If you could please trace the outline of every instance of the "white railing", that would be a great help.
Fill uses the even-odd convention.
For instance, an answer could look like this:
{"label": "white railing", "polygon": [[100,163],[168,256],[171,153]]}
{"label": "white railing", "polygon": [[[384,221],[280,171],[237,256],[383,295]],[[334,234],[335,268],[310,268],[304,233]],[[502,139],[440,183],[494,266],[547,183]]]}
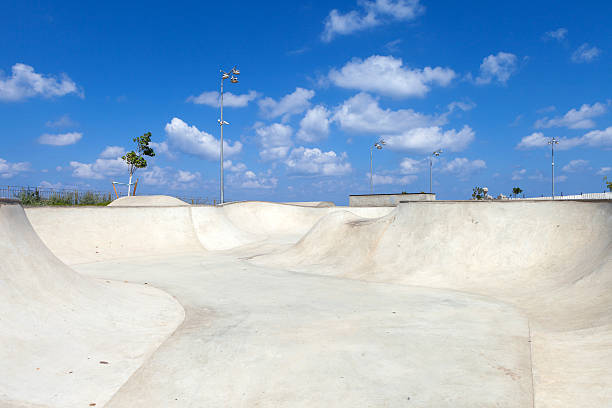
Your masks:
{"label": "white railing", "polygon": [[[554,199],[557,200],[612,200],[612,192],[605,192],[601,193],[586,193],[575,195],[555,195]],[[512,200],[552,200],[552,195],[547,197],[537,197],[515,198],[511,197]]]}

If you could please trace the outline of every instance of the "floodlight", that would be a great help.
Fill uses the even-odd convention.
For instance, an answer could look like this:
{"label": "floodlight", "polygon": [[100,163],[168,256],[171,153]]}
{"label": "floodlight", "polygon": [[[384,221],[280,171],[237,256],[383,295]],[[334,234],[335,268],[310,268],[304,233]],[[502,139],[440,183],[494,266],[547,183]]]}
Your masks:
{"label": "floodlight", "polygon": [[224,80],[229,78],[231,83],[239,83],[238,78],[235,76],[240,75],[240,71],[234,66],[230,72],[225,72],[221,69],[222,77],[220,92],[220,113],[221,117],[218,120],[221,129],[220,134],[220,203],[223,204],[224,202],[224,180],[223,157],[223,125],[229,125],[229,123],[223,120],[223,96]]}

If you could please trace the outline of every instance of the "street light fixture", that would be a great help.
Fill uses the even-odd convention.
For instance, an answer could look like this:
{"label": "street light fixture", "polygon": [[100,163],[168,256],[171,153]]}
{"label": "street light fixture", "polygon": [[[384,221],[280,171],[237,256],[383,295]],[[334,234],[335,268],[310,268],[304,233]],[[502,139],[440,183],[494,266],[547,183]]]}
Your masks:
{"label": "street light fixture", "polygon": [[370,181],[371,193],[373,193],[373,151],[375,147],[377,150],[381,150],[386,143],[383,139],[380,139],[380,140],[370,147]]}
{"label": "street light fixture", "polygon": [[439,150],[434,151],[431,156],[430,159],[430,193],[432,193],[432,171],[433,161],[433,157],[439,157],[440,155],[443,151],[442,149],[437,149]]}
{"label": "street light fixture", "polygon": [[232,83],[238,83],[237,75],[240,75],[240,71],[235,67],[229,72],[224,72],[222,69],[221,72],[220,103],[220,119],[217,119],[221,129],[220,134],[220,203],[223,204],[224,202],[224,177],[223,154],[223,125],[229,125],[229,123],[223,120],[223,98],[224,80],[229,78]]}
{"label": "street light fixture", "polygon": [[554,148],[555,144],[559,144],[559,140],[554,137],[552,137],[552,139],[548,141],[548,144],[551,145],[551,151],[552,159],[551,163],[552,171],[552,198],[554,201],[555,197],[555,191],[554,187],[555,183],[554,176]]}

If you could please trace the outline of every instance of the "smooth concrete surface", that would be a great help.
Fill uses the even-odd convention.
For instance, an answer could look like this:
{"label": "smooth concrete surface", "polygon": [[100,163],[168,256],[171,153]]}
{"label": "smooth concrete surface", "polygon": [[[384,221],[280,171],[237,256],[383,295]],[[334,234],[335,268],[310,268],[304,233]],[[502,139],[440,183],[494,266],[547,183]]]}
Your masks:
{"label": "smooth concrete surface", "polygon": [[117,199],[108,204],[108,206],[127,207],[139,206],[156,207],[188,206],[189,204],[175,197],[163,195],[138,195],[134,196],[125,196]]}
{"label": "smooth concrete surface", "polygon": [[183,320],[185,312],[178,302],[166,293],[147,285],[126,283],[122,280],[113,281],[88,278],[77,273],[57,259],[34,233],[20,204],[0,204],[0,379],[0,407],[86,407],[92,404],[103,406],[132,375],[170,335]]}
{"label": "smooth concrete surface", "polygon": [[[0,334],[0,407],[76,407],[91,403],[113,407],[612,407],[612,202],[403,202],[397,207],[316,207],[258,202],[233,203],[222,206],[148,207],[27,208],[27,220],[20,205],[0,205],[0,252],[7,261],[0,268],[0,295],[10,301],[2,303]],[[71,387],[75,370],[82,375]]]}
{"label": "smooth concrete surface", "polygon": [[288,202],[284,203],[286,204],[309,207],[332,207],[336,205],[332,202],[326,201],[313,201],[311,202]]}
{"label": "smooth concrete surface", "polygon": [[396,207],[400,202],[407,201],[435,201],[437,196],[433,193],[406,193],[402,194],[376,194],[354,195],[349,195],[349,207]]}

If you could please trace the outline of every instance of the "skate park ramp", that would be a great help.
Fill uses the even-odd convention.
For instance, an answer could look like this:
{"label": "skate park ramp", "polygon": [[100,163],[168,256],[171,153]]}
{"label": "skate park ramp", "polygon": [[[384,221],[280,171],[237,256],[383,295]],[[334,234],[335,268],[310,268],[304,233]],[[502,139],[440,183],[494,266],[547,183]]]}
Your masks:
{"label": "skate park ramp", "polygon": [[[3,303],[0,337],[3,366],[0,370],[0,406],[71,407],[93,402],[108,407],[226,406],[237,407],[389,406],[442,407],[610,407],[612,398],[612,203],[607,201],[403,202],[397,208],[318,207],[260,202],[231,203],[222,206],[34,208],[6,205],[0,207],[3,265],[1,271]],[[83,370],[82,382],[69,389],[63,371]]]}
{"label": "skate park ramp", "polygon": [[160,207],[187,206],[189,204],[175,197],[163,195],[147,195],[145,196],[130,196],[120,197],[108,204],[108,206],[113,206],[126,207],[137,206]]}
{"label": "skate park ramp", "polygon": [[183,308],[165,292],[147,286],[93,279],[76,273],[56,258],[42,242],[33,230],[20,204],[0,204],[0,299],[0,362],[0,407],[91,406],[102,406],[184,319]]}

